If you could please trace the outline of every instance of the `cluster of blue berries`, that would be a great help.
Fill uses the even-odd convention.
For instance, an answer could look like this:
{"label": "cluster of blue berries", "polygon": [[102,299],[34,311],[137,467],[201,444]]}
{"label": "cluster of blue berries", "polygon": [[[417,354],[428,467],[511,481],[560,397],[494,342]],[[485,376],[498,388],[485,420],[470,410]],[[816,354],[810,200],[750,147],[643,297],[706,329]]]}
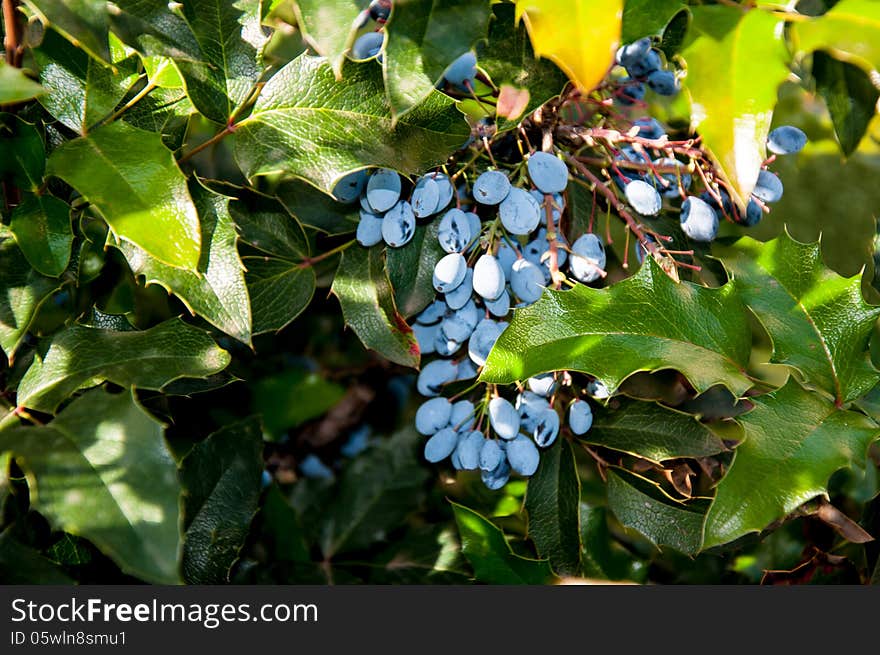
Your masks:
{"label": "cluster of blue berries", "polygon": [[652,40],[647,37],[621,47],[617,53],[616,62],[626,69],[628,76],[622,80],[617,100],[623,104],[630,105],[642,100],[645,95],[645,85],[659,95],[671,96],[678,92],[680,86],[675,73],[664,68],[664,64],[658,51],[653,47]]}

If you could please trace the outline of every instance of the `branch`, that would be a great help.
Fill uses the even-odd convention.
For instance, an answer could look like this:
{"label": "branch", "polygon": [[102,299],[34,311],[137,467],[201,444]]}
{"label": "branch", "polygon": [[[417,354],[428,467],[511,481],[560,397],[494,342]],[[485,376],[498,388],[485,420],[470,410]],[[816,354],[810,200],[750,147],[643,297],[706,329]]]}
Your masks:
{"label": "branch", "polygon": [[16,67],[20,67],[23,50],[21,43],[21,27],[19,22],[17,9],[18,5],[18,0],[2,0],[2,5],[4,28],[5,33],[4,44],[7,64]]}

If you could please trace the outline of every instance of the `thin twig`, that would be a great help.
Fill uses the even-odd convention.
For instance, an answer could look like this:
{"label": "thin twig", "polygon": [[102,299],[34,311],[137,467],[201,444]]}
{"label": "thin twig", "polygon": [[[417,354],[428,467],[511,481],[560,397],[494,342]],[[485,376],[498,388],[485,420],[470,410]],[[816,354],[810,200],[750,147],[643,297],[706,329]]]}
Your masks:
{"label": "thin twig", "polygon": [[21,26],[18,19],[18,0],[2,0],[2,5],[4,28],[5,35],[4,40],[6,63],[11,66],[20,67],[23,51],[21,43]]}

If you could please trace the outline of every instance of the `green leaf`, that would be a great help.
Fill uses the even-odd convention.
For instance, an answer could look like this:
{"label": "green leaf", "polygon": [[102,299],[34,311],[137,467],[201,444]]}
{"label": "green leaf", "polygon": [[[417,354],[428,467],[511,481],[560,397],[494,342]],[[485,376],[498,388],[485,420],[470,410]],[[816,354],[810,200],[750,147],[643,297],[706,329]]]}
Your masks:
{"label": "green leaf", "polygon": [[38,584],[71,585],[75,582],[57,565],[34,549],[19,542],[13,536],[13,526],[0,533],[0,584],[6,585],[23,584],[31,585]]}
{"label": "green leaf", "polygon": [[386,273],[381,249],[376,247],[367,249],[356,244],[344,252],[330,291],[339,299],[346,324],[352,328],[366,347],[375,350],[385,358],[404,366],[417,367],[420,360],[419,348],[411,329],[395,307],[393,291]]}
{"label": "green leaf", "polygon": [[39,272],[50,277],[58,277],[66,269],[70,259],[73,237],[70,215],[70,206],[65,202],[50,195],[28,195],[12,212],[10,228],[22,252],[31,266]]}
{"label": "green leaf", "polygon": [[743,11],[738,7],[717,5],[692,7],[693,19],[682,55],[687,62],[687,75],[684,86],[691,103],[692,123],[713,155],[739,203],[744,207],[754,187],[760,167],[766,156],[766,143],[777,98],[777,87],[788,75],[788,57],[778,16],[762,11]]}
{"label": "green leaf", "polygon": [[267,39],[261,27],[261,2],[254,0],[188,0],[172,9],[169,4],[143,2],[139,0],[117,0],[116,4],[122,11],[112,17],[114,29],[124,41],[147,55],[159,55],[171,57],[183,77],[188,95],[197,109],[206,117],[218,123],[226,123],[240,104],[246,100],[262,70],[262,51]]}
{"label": "green leaf", "polygon": [[725,476],[719,484],[706,521],[704,547],[708,548],[732,541],[748,533],[760,531],[816,496],[827,495],[827,482],[832,473],[844,467],[864,466],[868,446],[880,435],[878,425],[862,414],[842,409],[818,394],[809,392],[791,378],[785,386],[765,396],[754,398],[755,409],[737,419],[745,430],[746,440],[736,448],[734,458]]}
{"label": "green leaf", "polygon": [[387,95],[395,121],[426,99],[432,92],[449,64],[487,37],[491,5],[487,0],[397,0],[385,29],[386,33],[383,67]]}
{"label": "green leaf", "polygon": [[190,310],[224,332],[250,346],[252,333],[250,306],[243,265],[236,248],[237,236],[229,208],[230,198],[209,191],[195,179],[189,183],[189,190],[198,212],[203,252],[196,272],[168,266],[150,256],[146,251],[124,239],[117,239],[115,245],[125,256],[133,273],[137,276],[144,276],[146,284],[158,284],[178,297]]}
{"label": "green leaf", "polygon": [[353,43],[356,34],[355,23],[363,11],[369,5],[369,0],[294,0],[293,5],[296,14],[297,24],[303,32],[303,37],[314,50],[328,59],[336,78],[341,78],[345,54]]}
{"label": "green leaf", "polygon": [[220,584],[228,582],[230,570],[236,561],[248,535],[251,522],[258,509],[263,467],[261,429],[258,420],[252,418],[225,427],[196,444],[181,464],[182,504],[184,538],[182,567],[184,579],[190,584]]}
{"label": "green leaf", "polygon": [[538,302],[530,307],[515,311],[510,327],[502,334],[491,353],[481,377],[485,382],[508,383],[553,370],[575,370],[595,376],[613,393],[624,379],[636,372],[674,369],[682,372],[699,393],[719,383],[738,396],[752,386],[744,370],[749,357],[751,337],[745,308],[731,283],[716,289],[672,281],[652,259],[648,258],[649,265],[642,266],[637,274],[606,289],[595,289],[580,285],[566,292],[546,292]]}
{"label": "green leaf", "polygon": [[7,65],[4,61],[0,61],[0,105],[9,105],[30,100],[46,92],[40,84],[32,80],[20,69]]}
{"label": "green leaf", "polygon": [[671,498],[655,483],[624,469],[614,468],[608,470],[607,489],[609,507],[621,524],[642,534],[658,546],[665,545],[689,555],[695,555],[701,550],[703,523],[706,515],[698,506],[699,501],[686,505]]}
{"label": "green leaf", "polygon": [[75,400],[48,425],[40,427],[18,427],[0,434],[0,450],[12,451],[28,473],[32,503],[55,527],[90,540],[126,572],[153,583],[170,584],[179,582],[178,561],[180,548],[177,468],[165,445],[162,425],[140,407],[129,392],[114,395],[102,390],[94,390]]}
{"label": "green leaf", "polygon": [[188,97],[183,90],[172,88],[156,88],[123,114],[122,120],[135,127],[160,134],[164,145],[171,150],[178,150],[183,144],[190,117],[194,114],[195,109]]}
{"label": "green leaf", "polygon": [[360,207],[357,203],[345,204],[338,202],[330,195],[301,180],[290,179],[282,181],[275,190],[275,194],[288,211],[304,225],[331,235],[351,233],[356,231],[359,220]]}
{"label": "green leaf", "polygon": [[[585,93],[592,91],[604,78],[612,64],[620,39],[623,8],[623,0],[516,0],[516,16],[523,19],[527,27],[536,55],[542,57],[546,56],[568,74],[574,84]],[[583,43],[588,43],[589,47],[584,48]]]}
{"label": "green leaf", "polygon": [[[323,59],[304,54],[292,61],[274,75],[264,87],[250,116],[240,123],[233,136],[237,162],[248,177],[281,172],[303,178],[328,193],[345,174],[369,166],[393,168],[407,174],[419,173],[444,162],[449,155],[460,147],[469,135],[469,128],[451,99],[436,91],[392,127],[391,113],[385,99],[381,71],[375,61],[345,64],[343,81],[335,81],[329,64]],[[347,126],[343,134],[339,132],[339,124]]]}
{"label": "green leaf", "polygon": [[320,374],[297,367],[292,367],[272,376],[259,379],[253,383],[253,396],[254,410],[261,415],[266,432],[275,439],[281,439],[287,431],[298,427],[308,421],[323,415],[341,400],[345,394],[345,388],[338,384],[328,380]]}
{"label": "green leaf", "polygon": [[0,239],[0,344],[7,357],[11,357],[25,334],[38,309],[60,286],[61,282],[40,275],[32,269],[13,239]]}
{"label": "green leaf", "polygon": [[48,174],[59,177],[79,191],[103,216],[116,235],[135,244],[163,263],[196,272],[200,261],[200,231],[197,210],[191,198],[184,178],[171,153],[164,146],[159,135],[138,129],[116,121],[93,132],[88,136],[65,143],[53,152],[48,163]]}
{"label": "green leaf", "polygon": [[472,567],[477,581],[492,584],[517,584],[540,585],[553,581],[554,575],[546,560],[529,559],[515,554],[507,542],[503,533],[487,519],[471,509],[450,501],[453,509],[461,540],[462,552]]}
{"label": "green leaf", "polygon": [[578,439],[584,441],[641,457],[655,462],[684,457],[695,458],[704,457],[724,452],[726,448],[721,438],[691,415],[664,407],[656,403],[622,399],[614,402],[614,409],[593,406],[594,418],[591,430]]}
{"label": "green leaf", "polygon": [[29,7],[45,26],[53,28],[77,47],[87,52],[93,57],[100,59],[107,63],[111,63],[111,54],[109,44],[109,24],[106,0],[25,0],[25,4]]}
{"label": "green leaf", "polygon": [[298,262],[307,259],[310,254],[310,247],[302,225],[298,221],[277,198],[262,195],[246,189],[232,188],[227,194],[237,196],[230,204],[229,209],[239,233],[241,240],[259,250],[272,256],[294,262]]}
{"label": "green leaf", "polygon": [[253,320],[253,335],[280,331],[286,327],[306,309],[311,301],[316,287],[316,277],[313,268],[307,267],[282,259],[267,257],[244,257],[242,261],[247,271],[246,278]]}
{"label": "green leaf", "polygon": [[148,330],[119,332],[76,326],[69,327],[53,336],[45,356],[36,358],[20,382],[17,398],[19,405],[52,414],[59,404],[78,389],[108,381],[126,387],[131,386],[156,390],[181,377],[204,377],[223,370],[230,361],[230,355],[215,344],[208,334],[177,319],[171,319]]}
{"label": "green leaf", "polygon": [[797,370],[804,381],[828,392],[840,403],[848,402],[869,391],[878,382],[878,372],[870,362],[867,347],[872,328],[880,313],[880,307],[867,305],[861,295],[860,275],[844,279],[822,264],[819,243],[801,244],[786,234],[765,244],[746,237],[738,241],[724,262],[733,275],[737,290],[768,332],[773,342],[772,362],[785,364]]}
{"label": "green leaf", "polygon": [[272,484],[266,491],[265,498],[258,516],[259,522],[268,528],[273,537],[267,545],[271,552],[273,561],[286,561],[302,563],[311,563],[311,558],[304,537],[302,528],[293,509],[276,484]]}
{"label": "green leaf", "polygon": [[427,225],[417,227],[412,240],[405,248],[389,248],[386,252],[386,268],[394,294],[395,303],[401,314],[407,318],[419,313],[435,299],[436,293],[433,287],[433,270],[436,264],[445,254],[437,238],[440,221],[433,221]]}
{"label": "green leaf", "polygon": [[836,135],[844,155],[849,156],[855,151],[875,114],[880,93],[874,85],[868,75],[860,68],[852,64],[837,60],[822,51],[818,51],[813,54],[812,72],[816,82],[817,89],[824,99],[829,110]]}
{"label": "green leaf", "polygon": [[551,566],[556,573],[561,575],[578,576],[581,570],[580,555],[581,548],[580,535],[580,481],[577,473],[574,455],[570,443],[560,438],[548,449],[542,452],[538,469],[529,480],[525,501],[525,508],[528,514],[528,535],[535,544],[540,556],[548,559]]}
{"label": "green leaf", "polygon": [[675,15],[686,8],[685,3],[680,0],[625,0],[622,21],[622,43],[630,43],[646,36],[660,35]]}
{"label": "green leaf", "polygon": [[803,52],[809,52],[815,50],[826,50],[836,58],[858,65],[867,72],[880,69],[880,5],[874,0],[841,0],[828,12],[817,18],[792,23],[792,39],[797,49]]}
{"label": "green leaf", "polygon": [[11,175],[14,182],[21,189],[35,192],[41,185],[46,162],[45,147],[40,133],[35,126],[12,114],[4,113],[0,115],[0,150],[5,154],[0,160],[0,176]]}
{"label": "green leaf", "polygon": [[621,547],[615,544],[608,526],[607,508],[603,507],[590,507],[584,503],[580,504],[581,547],[582,577],[604,580],[615,580],[636,579],[638,573],[635,569],[639,566],[634,557]]}

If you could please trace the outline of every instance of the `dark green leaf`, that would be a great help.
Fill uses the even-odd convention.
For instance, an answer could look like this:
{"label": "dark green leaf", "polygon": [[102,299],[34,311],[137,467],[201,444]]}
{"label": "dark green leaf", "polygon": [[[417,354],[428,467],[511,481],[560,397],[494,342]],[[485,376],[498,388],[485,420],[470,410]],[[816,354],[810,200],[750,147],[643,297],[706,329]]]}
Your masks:
{"label": "dark green leaf", "polygon": [[603,507],[590,507],[584,503],[580,505],[582,575],[586,578],[605,580],[617,580],[634,579],[636,575],[635,569],[638,565],[631,555],[613,541],[613,537],[608,527],[607,509]]}
{"label": "dark green leaf", "polygon": [[18,404],[52,414],[60,403],[78,389],[109,381],[125,387],[131,386],[157,390],[172,381],[182,377],[203,377],[223,370],[230,361],[230,355],[215,344],[208,334],[177,319],[171,319],[148,330],[133,332],[115,332],[78,326],[67,327],[53,337],[45,356],[36,358],[20,382],[18,390]]}
{"label": "dark green leaf", "polygon": [[243,262],[247,270],[246,278],[250,299],[253,322],[253,335],[281,331],[306,309],[311,301],[316,287],[316,280],[314,270],[286,260],[268,257],[244,257]]}
{"label": "dark green leaf", "polygon": [[109,26],[107,6],[105,0],[25,0],[26,4],[40,19],[45,26],[53,28],[77,47],[87,52],[92,56],[102,60],[107,63],[111,63],[111,54],[109,44]]}
{"label": "dark green leaf", "polygon": [[122,119],[135,127],[160,134],[164,145],[171,150],[177,150],[182,146],[190,117],[194,114],[195,109],[188,97],[182,89],[168,88],[157,88],[124,113]]}
{"label": "dark green leaf", "polygon": [[0,584],[7,585],[21,584],[28,585],[41,584],[70,585],[75,582],[58,566],[35,550],[21,543],[14,538],[11,527],[0,534]]}
{"label": "dark green leaf", "polygon": [[0,105],[8,105],[26,101],[42,95],[45,91],[41,85],[31,79],[20,69],[7,65],[4,61],[0,61]]}
{"label": "dark green leaf", "polygon": [[302,30],[304,39],[313,47],[315,51],[329,60],[337,78],[341,77],[344,55],[350,47],[356,34],[355,24],[362,12],[369,5],[369,0],[295,0],[293,4],[296,13],[297,23]]}
{"label": "dark green leaf", "polygon": [[638,371],[680,370],[699,392],[720,383],[739,396],[752,385],[744,370],[749,356],[751,337],[745,310],[731,283],[716,289],[672,281],[650,257],[636,275],[605,289],[594,289],[580,285],[566,292],[547,292],[535,305],[515,312],[513,320],[494,347],[482,375],[485,382],[508,383],[552,370],[576,370],[598,377],[613,393],[625,378]]}
{"label": "dark green leaf", "polygon": [[462,552],[472,567],[477,581],[492,584],[518,584],[541,585],[552,581],[554,577],[547,560],[536,560],[519,556],[512,551],[502,531],[478,513],[464,506],[451,502],[461,538]]}
{"label": "dark green leaf", "polygon": [[40,133],[35,126],[12,114],[0,114],[0,150],[5,154],[0,159],[0,176],[11,175],[14,182],[21,189],[35,192],[41,185],[46,162],[45,147]]}
{"label": "dark green leaf", "polygon": [[229,209],[238,230],[241,240],[257,249],[274,257],[294,262],[299,262],[309,257],[310,251],[308,240],[302,227],[296,217],[292,215],[278,199],[250,192],[244,189],[231,189],[227,193],[238,198],[230,203]]}
{"label": "dark green leaf", "polygon": [[[236,160],[248,177],[280,172],[303,178],[327,192],[347,173],[369,166],[381,166],[396,169],[406,174],[419,173],[444,162],[448,156],[462,145],[469,134],[469,128],[451,99],[436,91],[394,126],[384,94],[381,72],[375,61],[345,63],[343,80],[337,82],[328,63],[323,59],[303,54],[276,73],[264,87],[251,115],[240,123],[234,135]],[[347,128],[340,133],[340,120]]]}
{"label": "dark green leaf", "polygon": [[116,122],[92,132],[89,136],[65,143],[53,152],[48,163],[48,173],[61,178],[76,189],[101,213],[116,235],[137,245],[165,264],[197,272],[200,259],[200,232],[198,214],[186,185],[186,181],[170,152],[164,146],[159,135],[138,129],[121,122]]}
{"label": "dark green leaf", "polygon": [[626,44],[646,36],[653,36],[662,32],[672,18],[680,11],[685,8],[685,3],[680,0],[625,0],[624,6],[622,32],[622,42]]}
{"label": "dark green leaf", "polygon": [[291,179],[282,181],[275,190],[276,195],[289,212],[299,220],[302,224],[332,235],[350,233],[356,230],[359,219],[359,204],[343,204],[336,201],[328,194],[301,180]]}
{"label": "dark green leaf", "polygon": [[269,532],[273,537],[267,546],[271,549],[273,560],[309,563],[311,560],[301,527],[294,511],[276,484],[272,484],[267,491],[263,504],[260,510],[259,519],[261,523],[272,528]]}
{"label": "dark green leaf", "polygon": [[561,575],[578,576],[581,570],[580,559],[580,483],[571,446],[568,441],[559,438],[550,448],[542,452],[539,467],[529,480],[525,503],[525,508],[528,514],[528,535],[536,545],[539,555],[547,559],[555,572]]}
{"label": "dark green leaf", "polygon": [[163,426],[140,407],[129,392],[114,395],[101,390],[94,390],[75,400],[48,425],[40,427],[17,427],[0,434],[0,450],[11,450],[28,471],[32,503],[55,527],[90,540],[127,572],[151,582],[170,584],[179,582],[178,561],[180,547],[177,468],[163,440]]}
{"label": "dark green leaf", "polygon": [[386,252],[386,267],[389,279],[394,291],[395,304],[402,315],[407,318],[414,316],[430,304],[437,297],[433,285],[433,269],[441,257],[446,254],[442,249],[437,238],[437,231],[439,227],[439,219],[424,226],[418,226],[412,241],[405,248],[389,248]]}
{"label": "dark green leaf", "polygon": [[384,357],[404,366],[417,367],[420,360],[419,348],[411,329],[395,307],[393,292],[386,273],[381,249],[376,247],[367,249],[355,244],[344,252],[332,286],[332,293],[339,298],[346,324],[352,328],[367,348],[375,350]]}
{"label": "dark green leaf", "polygon": [[14,210],[12,214],[10,228],[16,239],[22,252],[31,266],[39,272],[50,277],[58,277],[66,269],[70,259],[73,240],[69,205],[61,200],[49,195],[31,195],[24,199]]}
{"label": "dark green leaf", "polygon": [[[462,556],[455,529],[445,524],[434,524],[415,527],[394,542],[371,562],[353,564],[364,576],[367,584],[468,584],[470,577],[466,572],[467,565]],[[345,566],[344,562],[337,566]]]}
{"label": "dark green leaf", "polygon": [[272,437],[279,439],[288,431],[324,414],[345,396],[345,387],[330,381],[318,373],[295,367],[291,367],[278,374],[257,380],[253,384],[255,410],[261,415],[266,432]]}

